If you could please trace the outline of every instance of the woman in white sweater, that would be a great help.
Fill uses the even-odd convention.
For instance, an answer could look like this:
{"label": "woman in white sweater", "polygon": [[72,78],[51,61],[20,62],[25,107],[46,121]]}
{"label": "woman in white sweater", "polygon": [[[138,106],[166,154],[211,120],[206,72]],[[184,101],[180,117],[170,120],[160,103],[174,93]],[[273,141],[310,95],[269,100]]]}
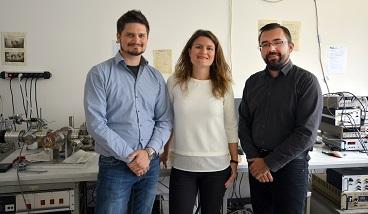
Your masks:
{"label": "woman in white sweater", "polygon": [[168,79],[168,87],[170,98],[174,113],[174,125],[171,143],[167,144],[162,158],[165,165],[167,158],[169,144],[172,144],[172,151],[171,155],[172,167],[170,178],[169,209],[170,213],[181,214],[187,214],[192,213],[197,193],[199,192],[199,198],[202,214],[210,214],[219,213],[226,188],[235,180],[237,173],[238,154],[237,149],[238,138],[237,133],[237,124],[234,106],[234,97],[231,85],[231,75],[229,67],[225,60],[222,49],[217,38],[211,31],[199,30],[194,33],[185,46],[175,68],[175,74]]}

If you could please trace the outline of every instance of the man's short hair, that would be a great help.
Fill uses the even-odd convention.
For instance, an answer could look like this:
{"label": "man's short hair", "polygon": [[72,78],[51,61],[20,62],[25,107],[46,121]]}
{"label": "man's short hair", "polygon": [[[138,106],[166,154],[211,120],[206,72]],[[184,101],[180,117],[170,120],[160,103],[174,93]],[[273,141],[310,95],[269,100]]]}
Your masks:
{"label": "man's short hair", "polygon": [[148,35],[150,30],[149,24],[145,16],[138,10],[131,10],[127,12],[120,17],[117,22],[117,33],[121,33],[124,29],[125,25],[129,23],[139,23],[145,25],[147,32]]}
{"label": "man's short hair", "polygon": [[290,32],[286,27],[281,25],[277,23],[271,23],[267,24],[261,28],[259,33],[258,40],[259,44],[260,42],[260,38],[263,32],[273,30],[278,28],[282,29],[288,41],[288,43],[292,43],[292,40]]}

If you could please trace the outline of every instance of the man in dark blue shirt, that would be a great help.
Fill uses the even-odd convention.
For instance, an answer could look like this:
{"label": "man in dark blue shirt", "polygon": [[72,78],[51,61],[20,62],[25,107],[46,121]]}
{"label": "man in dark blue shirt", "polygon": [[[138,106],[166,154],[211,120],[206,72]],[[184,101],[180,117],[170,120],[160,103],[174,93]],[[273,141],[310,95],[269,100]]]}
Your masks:
{"label": "man in dark blue shirt", "polygon": [[246,82],[241,103],[239,109],[239,136],[242,147],[246,154],[249,165],[249,178],[252,206],[255,214],[272,214],[276,213],[289,214],[303,213],[304,203],[307,191],[309,151],[314,144],[322,113],[322,94],[317,78],[311,73],[293,64],[289,58],[294,47],[289,30],[285,27],[274,22],[261,28],[259,36],[259,42],[261,55],[267,65],[265,69],[252,75]]}

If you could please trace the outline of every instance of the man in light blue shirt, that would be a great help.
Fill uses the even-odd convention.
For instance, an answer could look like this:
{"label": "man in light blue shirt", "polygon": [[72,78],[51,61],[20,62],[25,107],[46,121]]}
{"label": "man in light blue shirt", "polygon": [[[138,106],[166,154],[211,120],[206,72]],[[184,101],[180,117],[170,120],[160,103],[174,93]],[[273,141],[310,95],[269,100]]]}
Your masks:
{"label": "man in light blue shirt", "polygon": [[117,22],[117,39],[120,44],[120,50],[116,56],[93,67],[88,73],[85,85],[84,104],[88,131],[96,141],[95,151],[100,155],[96,194],[96,213],[126,213],[129,207],[130,212],[146,214],[151,213],[156,192],[156,186],[160,170],[158,154],[169,138],[171,127],[171,111],[165,82],[160,72],[148,64],[142,55],[145,50],[148,41],[149,27],[148,21],[140,11],[132,10],[121,16]]}

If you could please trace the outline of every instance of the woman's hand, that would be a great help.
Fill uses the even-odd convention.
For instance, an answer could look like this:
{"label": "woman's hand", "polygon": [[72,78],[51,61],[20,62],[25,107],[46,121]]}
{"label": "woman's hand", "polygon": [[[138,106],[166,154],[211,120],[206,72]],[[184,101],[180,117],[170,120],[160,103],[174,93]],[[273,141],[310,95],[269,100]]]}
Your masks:
{"label": "woman's hand", "polygon": [[167,164],[169,157],[169,153],[168,151],[164,151],[160,156],[160,164],[162,161],[162,165],[163,164],[165,168],[167,168]]}
{"label": "woman's hand", "polygon": [[236,163],[231,162],[230,164],[231,170],[231,175],[227,181],[225,183],[225,187],[227,188],[233,183],[234,183],[235,180],[237,176],[237,168],[238,164]]}

